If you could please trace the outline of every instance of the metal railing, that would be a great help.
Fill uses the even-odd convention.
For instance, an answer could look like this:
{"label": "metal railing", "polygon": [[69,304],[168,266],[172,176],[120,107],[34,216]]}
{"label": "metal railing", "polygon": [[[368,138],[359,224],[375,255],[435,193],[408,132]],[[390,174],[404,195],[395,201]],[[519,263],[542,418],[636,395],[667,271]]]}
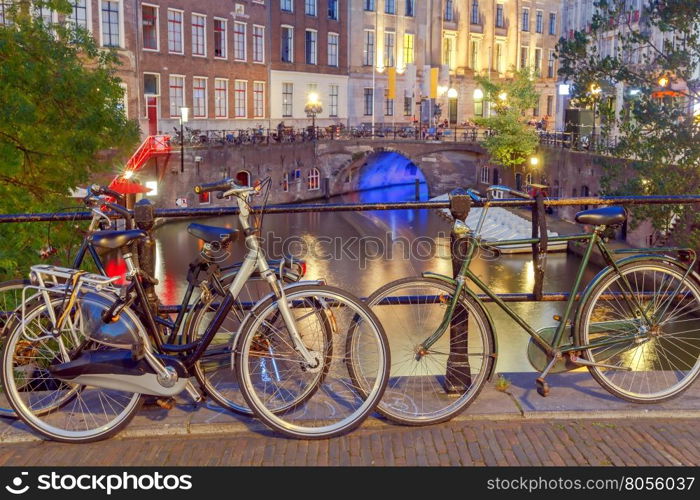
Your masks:
{"label": "metal railing", "polygon": [[[495,199],[489,201],[489,206],[510,208],[523,207],[531,207],[533,211],[532,223],[533,227],[533,236],[547,233],[545,208],[549,206],[577,206],[693,204],[700,203],[700,195],[628,196],[581,197],[571,198],[544,198],[540,195],[534,199]],[[345,212],[412,209],[449,209],[453,215],[463,219],[467,216],[462,212],[465,202],[468,210],[472,207],[483,207],[485,202],[477,202],[462,194],[456,194],[448,200],[374,203],[312,204],[272,205],[257,209],[258,213],[279,214],[333,212]],[[208,217],[234,215],[238,213],[238,207],[159,209],[152,209],[148,200],[143,200],[139,203],[147,205],[146,210],[134,211],[136,224],[147,231],[152,231],[154,218],[179,218]],[[13,223],[90,220],[92,212],[75,212],[19,214],[0,214],[0,224]],[[565,301],[570,297],[566,291],[543,293],[542,286],[544,271],[536,273],[533,293],[504,293],[496,295],[506,302]],[[546,248],[540,251],[533,247],[533,259],[536,269],[541,268]],[[163,305],[160,310],[167,313],[176,312],[180,307],[176,305]],[[483,294],[480,299],[489,302],[493,300]],[[116,220],[120,217],[116,214],[109,214]],[[461,203],[462,209],[456,208]]]}

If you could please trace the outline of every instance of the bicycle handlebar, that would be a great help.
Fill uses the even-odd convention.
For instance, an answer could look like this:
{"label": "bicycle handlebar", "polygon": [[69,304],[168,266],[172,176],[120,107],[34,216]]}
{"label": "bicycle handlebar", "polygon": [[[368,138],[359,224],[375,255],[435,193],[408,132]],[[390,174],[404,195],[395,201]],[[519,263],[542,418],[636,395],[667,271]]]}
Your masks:
{"label": "bicycle handlebar", "polygon": [[236,186],[236,182],[232,179],[222,179],[222,180],[210,183],[203,184],[197,185],[193,188],[195,194],[201,194],[207,192],[222,191],[226,191]]}
{"label": "bicycle handlebar", "polygon": [[111,210],[121,215],[125,219],[126,223],[126,229],[134,229],[133,219],[132,215],[127,208],[117,204],[105,202],[104,205]]}
{"label": "bicycle handlebar", "polygon": [[487,190],[489,193],[493,191],[500,191],[508,193],[516,197],[527,199],[533,199],[532,196],[527,193],[515,190],[507,186],[499,185],[492,185]]}
{"label": "bicycle handlebar", "polygon": [[88,194],[101,195],[106,195],[111,197],[115,199],[119,204],[124,204],[125,200],[124,199],[124,195],[120,193],[110,189],[107,187],[94,184],[89,187]]}

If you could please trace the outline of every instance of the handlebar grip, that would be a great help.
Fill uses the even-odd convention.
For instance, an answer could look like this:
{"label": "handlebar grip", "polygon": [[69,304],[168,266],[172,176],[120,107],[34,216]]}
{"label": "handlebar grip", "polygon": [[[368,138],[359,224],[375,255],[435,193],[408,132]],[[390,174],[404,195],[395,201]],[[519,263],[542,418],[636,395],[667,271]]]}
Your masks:
{"label": "handlebar grip", "polygon": [[125,199],[123,194],[110,189],[107,187],[95,184],[90,186],[90,190],[93,194],[100,195],[106,195],[111,197],[117,201],[118,203],[123,204]]}
{"label": "handlebar grip", "polygon": [[222,179],[222,180],[210,183],[197,185],[193,188],[195,194],[199,194],[207,192],[220,191],[225,191],[231,188],[233,184],[232,179]]}

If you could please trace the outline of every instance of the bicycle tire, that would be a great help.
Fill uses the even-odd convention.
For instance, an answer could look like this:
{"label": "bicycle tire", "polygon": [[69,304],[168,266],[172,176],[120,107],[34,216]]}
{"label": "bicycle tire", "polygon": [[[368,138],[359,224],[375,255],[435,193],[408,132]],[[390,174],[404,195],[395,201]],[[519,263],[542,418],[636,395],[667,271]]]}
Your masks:
{"label": "bicycle tire", "polygon": [[[376,407],[386,386],[390,359],[387,340],[381,325],[372,311],[357,298],[338,288],[321,285],[301,285],[285,290],[286,298],[291,308],[301,340],[316,360],[323,359],[330,364],[326,367],[310,366],[299,354],[293,340],[289,340],[284,321],[273,326],[281,344],[289,346],[284,354],[280,349],[274,353],[280,357],[270,357],[270,363],[279,363],[282,369],[277,371],[277,379],[254,371],[264,353],[256,349],[255,340],[263,324],[269,329],[267,317],[280,308],[277,297],[270,297],[255,306],[242,326],[235,352],[235,365],[244,398],[257,417],[274,430],[287,437],[305,439],[322,439],[341,435],[359,426]],[[333,349],[332,356],[320,356],[318,352],[318,336],[311,325],[310,333],[301,331],[301,326],[310,315],[305,312],[313,304],[322,304],[333,326],[332,342],[329,347]],[[364,380],[367,385],[360,390],[355,386],[347,371],[346,335],[357,336],[356,345],[360,343],[359,336],[366,333],[368,338],[362,345],[364,359],[355,359],[357,366],[362,362],[368,368]],[[275,398],[292,390],[308,390],[310,384],[315,384],[312,396],[288,412],[275,412]],[[324,378],[309,376],[316,369],[327,370]],[[284,382],[279,378],[280,374],[291,374],[290,382]],[[305,382],[306,377],[312,379],[310,383]]]}
{"label": "bicycle tire", "polygon": [[[492,371],[495,357],[495,339],[491,322],[481,306],[470,295],[462,294],[453,318],[460,325],[466,325],[467,335],[459,333],[453,350],[449,329],[426,354],[418,357],[414,349],[434,332],[442,321],[446,307],[455,292],[454,286],[438,279],[409,277],[390,282],[374,292],[366,302],[383,324],[389,343],[392,361],[387,389],[376,410],[389,420],[403,425],[418,426],[446,422],[462,412],[478,397]],[[457,344],[461,339],[468,348],[467,354],[457,353]],[[458,314],[460,307],[469,314],[466,319]],[[430,298],[436,294],[439,301],[433,304]],[[454,387],[459,381],[464,385],[459,388]]]}
{"label": "bicycle tire", "polygon": [[[0,316],[0,351],[4,345],[4,341],[6,332],[11,330],[17,318],[16,309],[21,306],[22,298],[22,290],[32,283],[28,280],[24,279],[14,279],[0,283],[0,312],[3,316]],[[0,385],[0,416],[8,418],[17,418],[16,414],[8,402],[2,385]]]}
{"label": "bicycle tire", "polygon": [[[626,278],[640,302],[646,300],[650,302],[645,307],[655,315],[659,314],[665,319],[655,318],[650,327],[625,302],[621,302],[614,293],[623,291],[620,286],[614,287],[621,277],[615,272],[609,272],[593,285],[587,299],[580,307],[575,327],[577,344],[585,345],[608,336],[638,334],[639,338],[630,342],[583,350],[585,360],[617,366],[621,369],[610,369],[598,366],[589,366],[588,370],[596,381],[610,393],[624,400],[636,403],[658,403],[676,397],[689,388],[700,372],[700,320],[696,317],[700,311],[700,283],[691,273],[685,281],[686,269],[673,260],[650,259],[621,265],[620,271]],[[657,293],[650,294],[649,287],[664,287],[664,278],[658,275],[671,276],[664,290],[664,295],[668,294],[674,282],[680,283],[679,288],[673,288],[676,296],[682,291],[693,307],[688,310],[686,304],[679,310],[677,304],[671,311],[671,315],[666,317],[661,305],[672,307],[671,298],[657,300]],[[673,380],[673,375],[684,376],[664,389],[661,385]],[[600,299],[606,291],[614,300]],[[679,319],[692,312],[689,318]]]}

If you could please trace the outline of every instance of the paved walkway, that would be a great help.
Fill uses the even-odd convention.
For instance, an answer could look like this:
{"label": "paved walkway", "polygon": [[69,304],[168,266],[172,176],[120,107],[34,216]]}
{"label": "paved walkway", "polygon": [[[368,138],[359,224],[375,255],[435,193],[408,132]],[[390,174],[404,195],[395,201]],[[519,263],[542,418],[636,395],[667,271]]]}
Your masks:
{"label": "paved walkway", "polygon": [[219,465],[224,466],[253,465],[464,465],[537,466],[590,465],[595,466],[700,465],[700,428],[694,419],[655,419],[590,420],[580,421],[567,420],[472,421],[459,420],[430,427],[414,428],[394,426],[386,424],[365,426],[343,437],[320,441],[301,441],[284,439],[257,432],[240,432],[218,435],[167,436],[139,439],[116,439],[85,445],[69,445],[47,442],[29,442],[0,445],[0,466],[110,465],[117,466]]}

